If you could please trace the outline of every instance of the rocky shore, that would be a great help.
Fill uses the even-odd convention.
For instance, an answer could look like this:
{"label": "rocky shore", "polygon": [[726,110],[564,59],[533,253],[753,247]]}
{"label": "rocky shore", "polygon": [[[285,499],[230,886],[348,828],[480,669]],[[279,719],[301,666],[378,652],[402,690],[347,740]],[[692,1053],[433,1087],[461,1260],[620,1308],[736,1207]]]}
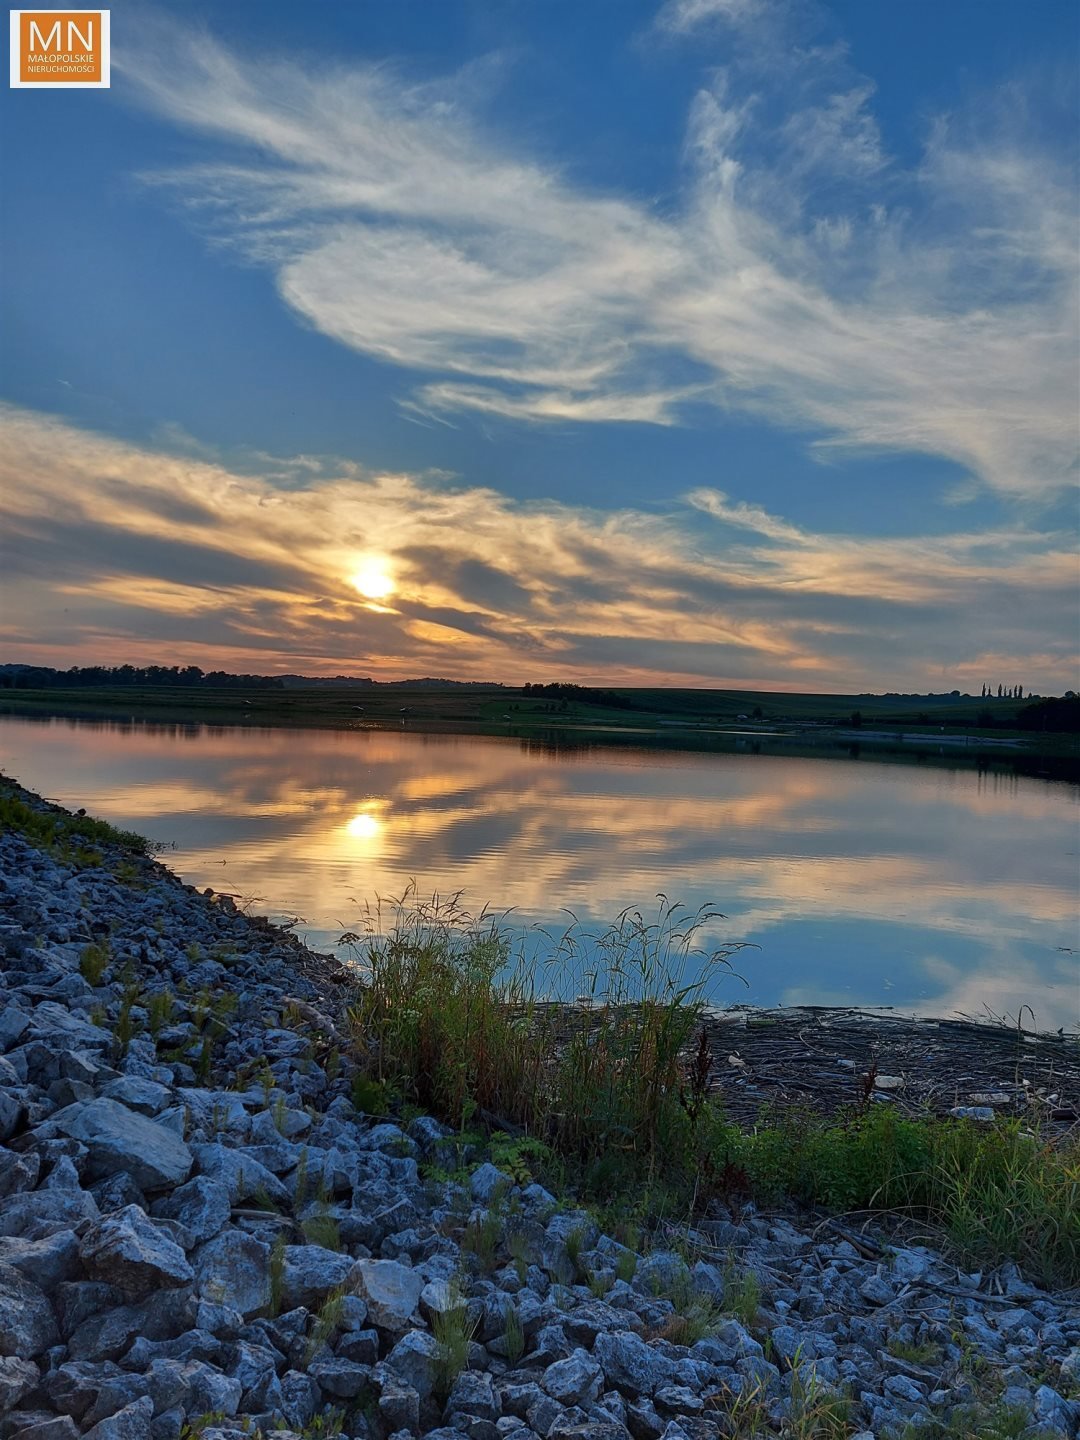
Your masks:
{"label": "rocky shore", "polygon": [[791,1217],[745,1212],[631,1250],[527,1177],[508,1175],[434,1119],[361,1114],[343,1033],[348,974],[223,898],[193,891],[153,859],[105,839],[72,855],[41,847],[15,826],[0,839],[0,1440],[195,1440],[261,1434],[387,1438],[717,1440],[723,1436],[955,1436],[989,1434],[978,1416],[1009,1416],[1013,1436],[1080,1436],[1080,1307],[1075,1296],[1040,1293],[1013,1267],[967,1274],[933,1251]]}

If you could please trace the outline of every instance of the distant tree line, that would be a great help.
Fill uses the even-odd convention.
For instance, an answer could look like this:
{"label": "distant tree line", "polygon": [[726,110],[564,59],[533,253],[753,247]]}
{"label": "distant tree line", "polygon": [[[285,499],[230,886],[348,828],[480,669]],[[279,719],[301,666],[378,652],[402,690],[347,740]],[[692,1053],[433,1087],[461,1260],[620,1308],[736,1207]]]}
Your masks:
{"label": "distant tree line", "polygon": [[1080,733],[1080,696],[1069,690],[1064,696],[1047,698],[1026,706],[1017,713],[1012,723],[1014,728],[1063,733]]}
{"label": "distant tree line", "polygon": [[249,674],[234,674],[220,670],[207,672],[194,665],[184,667],[159,665],[137,666],[126,664],[117,666],[75,666],[65,670],[42,666],[0,665],[0,688],[15,689],[87,688],[113,686],[164,686],[190,688],[285,689],[281,677]]}
{"label": "distant tree line", "polygon": [[591,688],[572,683],[555,682],[544,685],[539,683],[526,683],[522,688],[522,694],[527,697],[570,701],[572,700],[582,704],[627,710],[633,710],[639,708],[632,700],[611,690]]}
{"label": "distant tree line", "polygon": [[[999,683],[996,690],[996,698],[1024,699],[1024,689],[1023,685],[1005,686]],[[981,693],[981,698],[994,698],[993,686],[984,684]]]}

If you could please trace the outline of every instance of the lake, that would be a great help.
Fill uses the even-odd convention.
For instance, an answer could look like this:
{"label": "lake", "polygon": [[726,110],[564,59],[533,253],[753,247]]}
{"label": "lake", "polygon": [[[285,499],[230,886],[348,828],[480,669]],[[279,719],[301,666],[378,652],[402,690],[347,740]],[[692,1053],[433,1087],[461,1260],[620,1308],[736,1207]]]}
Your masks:
{"label": "lake", "polygon": [[877,761],[740,754],[700,754],[632,746],[559,746],[516,738],[377,730],[327,731],[4,718],[0,718],[0,769],[46,796],[168,844],[162,858],[192,884],[230,893],[275,919],[298,918],[297,933],[324,950],[362,923],[363,904],[401,894],[412,880],[421,894],[461,892],[470,909],[512,910],[511,929],[539,924],[562,929],[571,910],[587,929],[601,927],[628,905],[655,914],[658,891],[691,909],[710,903],[725,913],[702,937],[710,945],[748,942],[713,998],[719,1003],[892,1006],[914,1014],[1009,1015],[1029,1005],[1039,1028],[1076,1027],[1080,1018],[1077,923],[1080,787],[1060,780]]}

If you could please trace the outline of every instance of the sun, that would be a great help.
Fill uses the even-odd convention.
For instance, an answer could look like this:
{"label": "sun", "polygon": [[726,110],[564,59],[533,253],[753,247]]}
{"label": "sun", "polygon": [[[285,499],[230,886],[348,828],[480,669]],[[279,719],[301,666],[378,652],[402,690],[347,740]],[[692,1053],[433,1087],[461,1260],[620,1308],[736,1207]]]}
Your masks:
{"label": "sun", "polygon": [[361,595],[370,600],[381,601],[392,595],[395,589],[395,584],[386,561],[380,557],[371,557],[364,560],[350,576],[350,582]]}

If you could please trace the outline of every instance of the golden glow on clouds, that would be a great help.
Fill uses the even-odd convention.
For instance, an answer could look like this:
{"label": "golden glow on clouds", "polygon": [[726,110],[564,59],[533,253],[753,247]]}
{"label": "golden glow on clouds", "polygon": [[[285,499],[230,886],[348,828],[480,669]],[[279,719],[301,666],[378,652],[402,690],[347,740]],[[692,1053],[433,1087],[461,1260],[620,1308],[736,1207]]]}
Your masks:
{"label": "golden glow on clouds", "polygon": [[1069,615],[1076,574],[1071,536],[1023,527],[892,538],[813,533],[711,489],[672,498],[666,513],[590,509],[546,500],[520,504],[491,489],[451,484],[445,475],[372,474],[350,460],[265,457],[265,476],[116,440],[35,412],[0,406],[0,535],[5,543],[0,629],[5,658],[59,664],[163,661],[228,669],[368,674],[385,679],[422,674],[517,682],[563,678],[588,683],[716,685],[844,691],[974,689],[1002,675],[1047,694],[1071,685],[1076,641]]}
{"label": "golden glow on clouds", "polygon": [[367,599],[375,601],[385,600],[395,593],[395,583],[387,561],[382,557],[373,556],[365,558],[349,578],[350,582],[359,593]]}

